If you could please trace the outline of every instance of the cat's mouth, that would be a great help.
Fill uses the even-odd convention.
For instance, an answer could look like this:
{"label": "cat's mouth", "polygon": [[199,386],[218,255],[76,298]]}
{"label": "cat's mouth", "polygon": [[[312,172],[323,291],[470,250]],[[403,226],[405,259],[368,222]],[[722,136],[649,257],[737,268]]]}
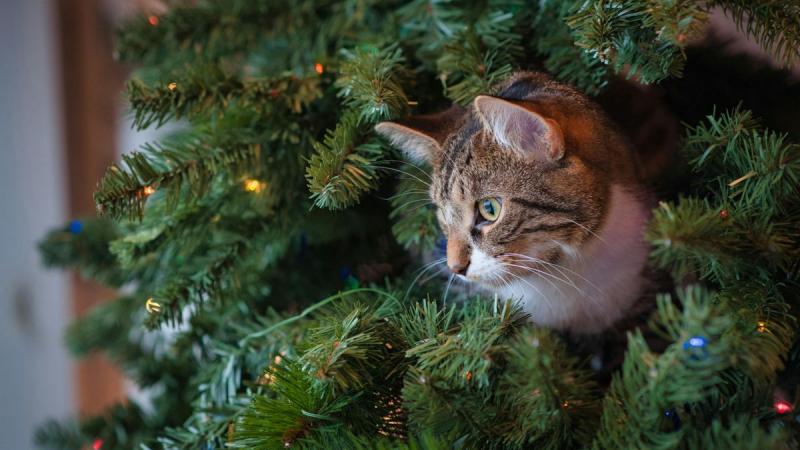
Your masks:
{"label": "cat's mouth", "polygon": [[491,288],[496,288],[506,286],[520,280],[524,283],[533,278],[552,278],[551,272],[558,269],[558,265],[553,260],[556,256],[551,248],[543,252],[529,252],[529,254],[506,252],[494,255],[489,255],[479,250],[473,251],[470,265],[465,274],[456,274],[460,280],[478,284]]}

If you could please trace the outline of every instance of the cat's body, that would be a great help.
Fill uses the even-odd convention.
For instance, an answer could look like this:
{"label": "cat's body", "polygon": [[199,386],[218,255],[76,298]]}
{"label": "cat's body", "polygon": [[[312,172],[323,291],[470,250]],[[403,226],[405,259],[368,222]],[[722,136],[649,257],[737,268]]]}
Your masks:
{"label": "cat's body", "polygon": [[437,116],[413,118],[402,122],[378,124],[377,130],[415,159],[430,162],[434,169],[430,196],[438,208],[439,222],[448,240],[447,264],[460,278],[473,282],[501,297],[518,299],[537,324],[580,333],[600,332],[628,314],[646,287],[645,268],[648,251],[643,235],[653,200],[643,187],[635,154],[630,145],[593,102],[574,90],[538,73],[520,72],[498,88],[496,97],[479,96],[468,110],[454,108]]}

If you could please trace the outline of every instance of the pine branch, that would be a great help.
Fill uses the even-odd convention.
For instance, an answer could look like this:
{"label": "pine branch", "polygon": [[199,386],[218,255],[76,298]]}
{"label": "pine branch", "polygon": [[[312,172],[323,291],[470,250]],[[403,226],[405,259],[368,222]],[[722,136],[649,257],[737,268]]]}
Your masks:
{"label": "pine branch", "polygon": [[235,278],[235,268],[248,248],[244,242],[237,242],[218,248],[212,253],[204,257],[202,262],[196,261],[202,268],[187,277],[179,272],[163,281],[157,292],[150,298],[160,306],[152,309],[145,324],[149,329],[154,329],[165,323],[175,326],[184,320],[184,307],[191,305],[196,305],[211,299],[219,298],[224,289],[235,289],[237,284]]}
{"label": "pine branch", "polygon": [[710,206],[707,202],[696,199],[679,199],[677,204],[663,203],[655,211],[654,217],[646,234],[646,238],[653,246],[652,258],[660,268],[670,268],[675,279],[679,280],[690,274],[697,274],[702,280],[709,279],[717,283],[723,283],[727,280],[740,278],[746,274],[763,276],[762,267],[754,264],[752,260],[737,258],[740,253],[746,253],[750,249],[744,231],[735,225],[733,221],[724,219],[721,214],[721,209]]}
{"label": "pine branch", "polygon": [[82,450],[89,441],[81,433],[78,423],[74,421],[65,421],[61,422],[50,419],[37,427],[35,432],[33,441],[37,448],[41,450]]}
{"label": "pine branch", "polygon": [[396,240],[407,249],[414,247],[426,252],[432,249],[440,233],[433,206],[428,191],[430,175],[428,170],[407,163],[398,170],[401,174],[397,187],[397,192],[390,200],[392,211],[389,216],[394,222],[392,230]]}
{"label": "pine branch", "polygon": [[213,179],[221,172],[227,172],[232,178],[248,172],[258,163],[261,152],[261,145],[248,140],[242,135],[236,136],[233,129],[231,134],[214,133],[209,130],[189,133],[157,144],[145,144],[140,151],[124,155],[121,165],[112,165],[100,181],[94,196],[98,209],[104,214],[114,218],[142,218],[146,200],[157,190],[164,190],[170,204],[175,205],[184,188],[188,188],[191,197],[197,199],[207,191]]}
{"label": "pine branch", "polygon": [[323,142],[314,144],[315,152],[308,164],[306,176],[315,206],[322,208],[337,209],[345,208],[358,202],[362,194],[375,188],[377,181],[377,163],[386,151],[379,141],[374,139],[361,143],[369,127],[378,121],[398,116],[407,111],[408,103],[400,85],[402,54],[394,47],[390,46],[383,49],[362,50],[346,54],[347,59],[337,84],[340,90],[339,94],[352,107],[343,113],[335,129],[328,131]]}
{"label": "pine branch", "polygon": [[227,444],[232,426],[240,416],[247,404],[237,407],[225,407],[207,411],[200,409],[201,413],[193,415],[182,427],[167,427],[164,431],[164,435],[158,437],[157,442],[162,446],[163,450],[192,450],[208,448],[224,448]]}
{"label": "pine branch", "polygon": [[[794,319],[790,316],[773,316],[769,329],[764,322],[750,323],[738,320],[737,303],[729,299],[723,304],[712,294],[693,285],[679,293],[682,309],[674,304],[668,295],[658,298],[658,312],[651,326],[673,342],[662,354],[654,354],[639,333],[629,337],[628,351],[620,374],[615,376],[604,401],[602,423],[593,448],[666,448],[685,447],[687,441],[707,438],[716,440],[713,422],[710,434],[695,436],[691,427],[680,428],[675,421],[695,419],[690,415],[697,414],[697,423],[713,414],[717,418],[730,414],[751,414],[758,399],[771,395],[776,374],[783,366],[794,331]],[[763,302],[771,301],[761,296]]]}
{"label": "pine branch", "polygon": [[339,426],[333,415],[346,407],[351,402],[349,398],[332,399],[316,388],[312,378],[295,363],[285,359],[281,365],[276,366],[270,373],[272,381],[268,386],[275,395],[274,399],[263,395],[254,396],[251,404],[235,424],[233,439],[228,445],[233,448],[281,448],[303,442],[312,432],[321,433],[330,432]]}
{"label": "pine branch", "polygon": [[171,78],[154,86],[149,86],[137,79],[130,80],[127,85],[126,94],[133,113],[133,126],[139,129],[145,129],[154,124],[160,126],[171,120],[222,115],[232,106],[246,110],[251,110],[263,116],[300,113],[307,106],[321,96],[320,80],[317,74],[298,77],[292,74],[284,74],[275,77],[243,78],[225,73],[220,66],[208,64],[189,68],[180,73],[173,73]]}
{"label": "pine branch", "polygon": [[314,144],[315,152],[308,164],[306,176],[314,205],[320,208],[339,209],[348,207],[356,203],[364,193],[375,188],[378,174],[376,166],[386,149],[377,141],[359,145],[358,142],[363,134],[359,125],[358,112],[349,109],[342,117],[334,130],[328,132],[323,142]]}
{"label": "pine branch", "polygon": [[547,449],[576,448],[586,446],[591,440],[596,429],[599,412],[597,389],[590,373],[581,369],[577,359],[569,354],[565,345],[547,330],[531,329],[524,332],[511,344],[509,363],[501,377],[498,388],[502,410],[507,412],[512,426],[502,432],[502,438],[508,447],[519,448],[533,447]]}
{"label": "pine branch", "polygon": [[510,75],[513,70],[512,62],[515,56],[519,56],[519,45],[515,42],[510,40],[498,42],[495,48],[485,49],[476,32],[459,34],[457,38],[446,45],[442,56],[437,62],[440,78],[445,86],[445,95],[454,102],[463,105],[468,105],[478,94],[492,94],[494,86]]}
{"label": "pine branch", "polygon": [[457,334],[440,335],[433,339],[424,340],[408,350],[407,355],[416,359],[415,367],[426,372],[433,372],[453,386],[486,389],[490,387],[490,373],[495,366],[494,355],[500,351],[499,345],[510,335],[524,324],[528,317],[518,307],[509,302],[503,303],[496,301],[483,310],[479,308],[473,309],[474,313],[464,318]]}
{"label": "pine branch", "polygon": [[574,2],[548,1],[539,3],[539,8],[532,18],[531,31],[532,35],[528,40],[535,49],[535,53],[544,57],[544,65],[547,70],[560,80],[574,85],[586,93],[593,95],[598,93],[605,87],[608,69],[603,62],[575,45],[571,30],[565,21],[573,14],[575,6]]}
{"label": "pine branch", "polygon": [[766,430],[756,418],[744,414],[736,416],[727,422],[716,418],[712,425],[704,430],[693,430],[687,435],[685,448],[696,449],[694,448],[716,449],[745,450],[760,448],[765,449],[787,449],[791,447],[786,444],[789,440],[788,431],[777,426],[773,426]]}
{"label": "pine branch", "polygon": [[136,17],[119,30],[117,37],[117,51],[120,59],[151,65],[164,63],[167,55],[173,56],[189,53],[180,59],[189,60],[193,57],[199,59],[210,60],[245,49],[254,44],[261,36],[265,23],[271,20],[285,10],[285,4],[263,0],[232,0],[224,2],[205,2],[198,5],[172,5],[168,13],[160,16]]}
{"label": "pine branch", "polygon": [[377,383],[392,384],[386,373],[403,372],[401,368],[404,357],[405,343],[395,329],[384,321],[382,315],[377,315],[368,308],[356,306],[342,318],[331,315],[320,319],[320,324],[309,334],[308,347],[300,360],[304,370],[316,378],[320,384],[326,386],[335,393],[351,390],[359,390]]}
{"label": "pine branch", "polygon": [[[593,448],[676,448],[682,440],[684,431],[670,426],[665,411],[673,411],[684,404],[700,402],[706,398],[714,385],[720,383],[719,372],[730,365],[729,355],[736,352],[726,334],[731,325],[729,317],[712,306],[708,294],[693,286],[683,293],[683,312],[678,311],[667,296],[659,299],[659,316],[676,341],[660,355],[654,354],[648,347],[638,330],[628,337],[628,350],[620,373],[615,375],[603,403],[603,415]],[[689,339],[696,339],[690,346]]]}
{"label": "pine branch", "polygon": [[381,49],[375,48],[367,49],[359,48],[354,51],[342,50],[344,61],[339,68],[339,76],[336,81],[336,85],[339,91],[338,96],[344,99],[344,104],[353,110],[359,111],[359,122],[370,124],[402,115],[408,110],[408,100],[401,86],[407,76],[402,65],[405,61],[401,51],[396,45],[391,45]]}
{"label": "pine branch", "polygon": [[455,34],[444,46],[443,52],[436,64],[439,77],[445,87],[445,95],[456,103],[466,105],[478,94],[491,94],[495,85],[510,75],[522,56],[521,35],[514,30],[525,18],[525,14],[520,12],[521,3],[516,1],[489,1],[474,21],[468,28]]}
{"label": "pine branch", "polygon": [[797,220],[795,212],[800,205],[797,194],[800,190],[800,146],[785,141],[785,136],[761,130],[750,112],[737,109],[729,113],[708,117],[707,122],[689,129],[685,151],[696,172],[703,171],[706,181],[700,193],[712,199],[718,206],[712,206],[710,200],[680,199],[677,205],[663,204],[657,211],[646,236],[654,245],[653,257],[659,266],[670,269],[679,278],[691,273],[724,286],[744,278],[766,281],[775,274],[790,271],[799,255],[800,232],[790,224]]}
{"label": "pine branch", "polygon": [[79,270],[82,275],[113,287],[119,286],[131,279],[132,274],[124,272],[109,249],[109,244],[120,236],[120,229],[113,223],[103,218],[88,218],[74,220],[69,224],[48,233],[38,246],[44,265],[48,267],[71,268]]}
{"label": "pine branch", "polygon": [[711,0],[711,5],[721,7],[735,22],[740,30],[745,32],[757,41],[761,47],[772,54],[780,61],[788,67],[800,61],[800,23],[797,19],[800,14],[800,4],[792,0]]}
{"label": "pine branch", "polygon": [[685,150],[695,171],[707,171],[709,185],[716,183],[727,187],[717,190],[718,195],[724,194],[723,198],[738,210],[752,209],[760,215],[775,218],[788,214],[799,205],[797,195],[800,190],[800,145],[788,142],[786,135],[760,129],[750,112],[737,109],[717,116],[709,116],[706,122],[689,129]]}
{"label": "pine branch", "polygon": [[603,0],[582,3],[567,21],[573,31],[576,45],[583,48],[603,63],[612,64],[616,72],[624,71],[628,77],[634,77],[644,83],[652,83],[660,81],[667,77],[680,75],[685,61],[682,47],[700,32],[707,20],[706,7],[695,0],[681,0],[657,5],[637,0],[626,0],[618,2],[607,2]]}

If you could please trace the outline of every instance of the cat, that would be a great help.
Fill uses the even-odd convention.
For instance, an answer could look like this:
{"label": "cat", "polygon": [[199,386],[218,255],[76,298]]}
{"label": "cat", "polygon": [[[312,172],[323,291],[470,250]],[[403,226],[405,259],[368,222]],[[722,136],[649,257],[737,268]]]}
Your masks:
{"label": "cat", "polygon": [[460,279],[479,286],[501,298],[518,300],[535,324],[578,334],[600,333],[637,310],[637,303],[648,286],[645,270],[650,250],[643,236],[655,199],[645,186],[636,151],[599,106],[578,91],[539,72],[517,72],[495,90],[494,96],[479,95],[468,108],[453,107],[442,113],[377,124],[375,130],[407,155],[412,162],[430,164],[433,169],[430,196],[437,209],[437,218],[447,241],[447,267]]}

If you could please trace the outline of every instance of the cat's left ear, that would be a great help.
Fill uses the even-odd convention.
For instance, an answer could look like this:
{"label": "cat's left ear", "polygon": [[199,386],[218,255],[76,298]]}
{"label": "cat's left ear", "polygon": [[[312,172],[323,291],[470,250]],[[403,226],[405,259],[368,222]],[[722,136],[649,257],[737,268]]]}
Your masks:
{"label": "cat's left ear", "polygon": [[504,148],[515,152],[526,158],[549,161],[556,161],[564,157],[565,147],[563,133],[558,123],[524,107],[520,104],[498,98],[482,95],[475,98],[474,107],[484,126],[490,129],[497,142]]}
{"label": "cat's left ear", "polygon": [[414,116],[391,122],[381,122],[375,126],[375,131],[390,141],[393,145],[401,150],[415,163],[427,163],[433,165],[438,163],[444,142],[455,129],[464,113],[464,109],[456,105],[445,111],[435,114]]}

